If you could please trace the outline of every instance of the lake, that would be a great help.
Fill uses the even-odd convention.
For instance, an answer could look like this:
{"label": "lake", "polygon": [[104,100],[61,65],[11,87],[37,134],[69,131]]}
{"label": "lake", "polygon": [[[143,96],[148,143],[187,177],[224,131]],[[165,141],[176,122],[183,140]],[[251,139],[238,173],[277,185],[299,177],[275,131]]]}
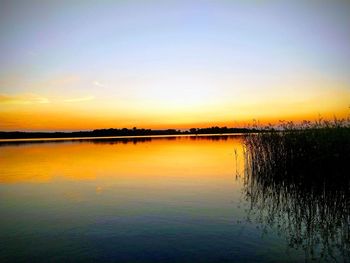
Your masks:
{"label": "lake", "polygon": [[[5,143],[0,143],[0,262],[58,262],[62,261],[77,262],[268,262],[299,262],[318,257],[323,247],[315,245],[315,255],[309,255],[303,247],[291,243],[290,233],[268,219],[257,215],[264,215],[265,207],[255,206],[250,192],[251,186],[245,178],[246,165],[241,137],[232,135],[222,136],[190,136],[72,140]],[[344,260],[340,253],[335,252],[334,258]]]}

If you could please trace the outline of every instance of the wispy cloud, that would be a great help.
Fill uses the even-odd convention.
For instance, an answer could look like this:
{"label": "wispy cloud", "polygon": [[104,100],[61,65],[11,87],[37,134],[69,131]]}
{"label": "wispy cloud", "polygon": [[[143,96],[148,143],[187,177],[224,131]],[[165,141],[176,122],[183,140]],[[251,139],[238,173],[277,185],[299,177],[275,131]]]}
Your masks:
{"label": "wispy cloud", "polygon": [[[34,94],[22,94],[12,95],[4,94],[0,94],[0,104],[47,104],[52,102],[47,98]],[[87,96],[85,97],[71,98],[60,100],[53,100],[53,102],[60,102],[58,101],[70,103],[79,102],[91,101],[96,97],[92,96]]]}
{"label": "wispy cloud", "polygon": [[30,56],[36,56],[39,54],[35,52],[30,50],[31,51],[29,51],[26,53]]}
{"label": "wispy cloud", "polygon": [[94,99],[96,97],[92,96],[86,96],[88,97],[72,98],[63,100],[63,102],[71,103],[75,102],[79,102],[90,101]]}
{"label": "wispy cloud", "polygon": [[98,87],[104,88],[105,86],[99,82],[98,81],[94,81],[93,84]]}
{"label": "wispy cloud", "polygon": [[45,104],[50,103],[50,100],[44,97],[36,95],[37,94],[28,94],[14,95],[0,94],[0,103],[3,104],[37,104],[35,103],[41,104]]}

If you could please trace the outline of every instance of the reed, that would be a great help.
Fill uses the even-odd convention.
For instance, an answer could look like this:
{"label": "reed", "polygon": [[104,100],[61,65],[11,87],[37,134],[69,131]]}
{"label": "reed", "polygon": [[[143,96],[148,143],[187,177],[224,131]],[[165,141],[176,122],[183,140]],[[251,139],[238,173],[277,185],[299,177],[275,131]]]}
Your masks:
{"label": "reed", "polygon": [[260,133],[246,135],[244,139],[245,155],[246,159],[245,196],[250,203],[249,220],[255,219],[266,230],[270,227],[276,227],[282,233],[287,236],[289,246],[298,249],[303,249],[307,259],[316,259],[321,261],[340,260],[346,262],[350,261],[350,175],[349,171],[350,151],[350,129],[349,120],[336,120],[329,122],[321,120],[315,123],[305,122],[301,125],[295,125],[291,123],[284,123],[279,127],[267,127]]}
{"label": "reed", "polygon": [[[291,122],[283,123],[278,127],[270,126],[255,134],[247,134],[244,138],[244,144],[246,152],[246,157],[248,158],[254,173],[260,173],[264,176],[272,173],[276,176],[285,176],[290,174],[292,177],[300,176],[317,179],[321,176],[330,177],[329,173],[336,177],[348,176],[344,173],[344,169],[348,170],[347,162],[350,160],[350,120],[339,120],[335,119],[333,122],[320,120],[314,123],[304,121],[301,125],[295,125]],[[317,168],[317,173],[314,172]]]}

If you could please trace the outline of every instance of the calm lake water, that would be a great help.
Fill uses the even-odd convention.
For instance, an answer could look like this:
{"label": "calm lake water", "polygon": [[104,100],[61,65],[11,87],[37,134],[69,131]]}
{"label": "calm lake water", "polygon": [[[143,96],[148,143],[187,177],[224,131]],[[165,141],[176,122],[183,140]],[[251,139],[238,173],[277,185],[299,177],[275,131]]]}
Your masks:
{"label": "calm lake water", "polygon": [[292,248],[287,232],[256,218],[245,179],[242,140],[240,136],[205,136],[200,137],[182,137],[123,139],[106,140],[108,139],[7,144],[0,144],[0,262],[57,262],[61,261],[102,262],[304,262],[306,255],[302,248]]}

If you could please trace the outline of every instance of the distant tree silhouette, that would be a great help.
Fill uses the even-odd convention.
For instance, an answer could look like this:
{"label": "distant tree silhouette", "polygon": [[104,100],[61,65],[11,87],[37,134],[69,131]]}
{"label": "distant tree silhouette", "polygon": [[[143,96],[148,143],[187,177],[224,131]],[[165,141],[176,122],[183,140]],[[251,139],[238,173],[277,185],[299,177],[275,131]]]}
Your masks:
{"label": "distant tree silhouette", "polygon": [[39,138],[57,138],[80,137],[96,137],[129,136],[141,136],[160,135],[195,134],[214,134],[237,133],[245,133],[250,132],[255,130],[243,128],[235,128],[219,127],[215,126],[210,128],[193,128],[184,131],[173,129],[157,130],[138,128],[134,127],[131,129],[124,128],[120,129],[111,128],[107,129],[96,129],[92,131],[63,132],[17,132],[19,131],[11,132],[0,132],[0,139],[17,139],[24,138],[22,139]]}

